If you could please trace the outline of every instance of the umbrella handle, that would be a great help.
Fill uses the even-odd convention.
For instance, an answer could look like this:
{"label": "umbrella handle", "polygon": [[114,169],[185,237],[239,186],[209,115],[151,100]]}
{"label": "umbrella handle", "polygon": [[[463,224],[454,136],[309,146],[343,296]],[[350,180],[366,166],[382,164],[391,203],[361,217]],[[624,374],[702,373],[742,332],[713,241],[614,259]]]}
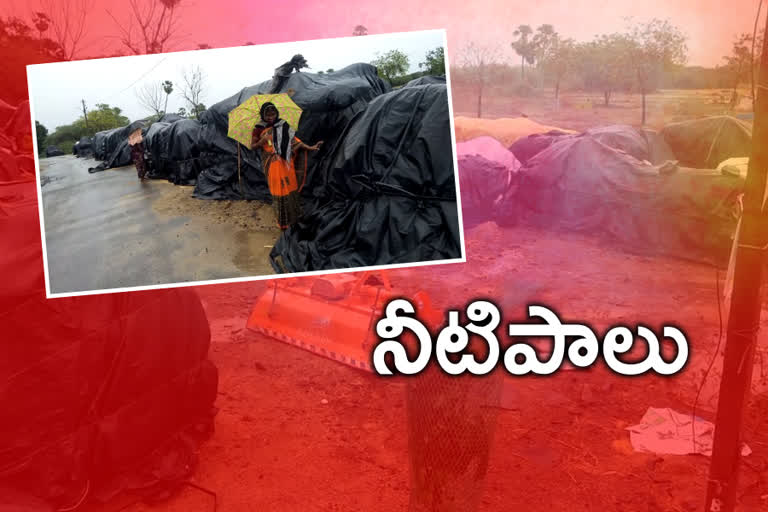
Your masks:
{"label": "umbrella handle", "polygon": [[244,199],[243,189],[242,189],[241,168],[240,146],[240,145],[239,141],[237,144],[238,152],[238,178],[240,191],[243,198]]}

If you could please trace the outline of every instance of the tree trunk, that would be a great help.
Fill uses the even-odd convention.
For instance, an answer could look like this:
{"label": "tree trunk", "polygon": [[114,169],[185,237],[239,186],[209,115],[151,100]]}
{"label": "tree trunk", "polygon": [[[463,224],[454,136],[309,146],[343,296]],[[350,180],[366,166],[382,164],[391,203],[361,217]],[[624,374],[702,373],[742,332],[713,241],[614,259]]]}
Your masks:
{"label": "tree trunk", "polygon": [[642,121],[641,125],[645,127],[646,121],[646,93],[645,89],[641,89],[642,101]]}
{"label": "tree trunk", "polygon": [[84,99],[83,98],[82,102],[84,117],[85,127],[87,131],[88,129],[88,125],[87,110]]}
{"label": "tree trunk", "polygon": [[479,86],[477,104],[477,117],[480,118],[482,117],[482,102],[483,86],[483,82],[481,81]]}
{"label": "tree trunk", "polygon": [[610,98],[611,94],[610,91],[604,91],[604,104],[606,107],[609,106],[610,102]]}
{"label": "tree trunk", "polygon": [[731,100],[730,105],[730,111],[734,111],[738,103],[738,86],[740,81],[739,78],[741,73],[742,67],[741,63],[739,66],[735,76],[736,76],[733,87]]}
{"label": "tree trunk", "polygon": [[556,111],[559,111],[559,97],[560,81],[558,80],[555,85],[555,107]]}
{"label": "tree trunk", "polygon": [[524,84],[525,78],[525,56],[521,57],[521,79]]}

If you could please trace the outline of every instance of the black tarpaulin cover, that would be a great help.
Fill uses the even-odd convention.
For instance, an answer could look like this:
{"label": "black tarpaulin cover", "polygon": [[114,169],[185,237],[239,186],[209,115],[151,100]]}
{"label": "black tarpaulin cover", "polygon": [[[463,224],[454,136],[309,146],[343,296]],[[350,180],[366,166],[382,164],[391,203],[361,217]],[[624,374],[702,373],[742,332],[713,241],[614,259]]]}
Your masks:
{"label": "black tarpaulin cover", "polygon": [[143,135],[143,141],[145,148],[145,154],[147,154],[149,167],[147,175],[151,178],[156,179],[167,179],[169,175],[167,168],[167,163],[168,159],[167,152],[167,139],[170,134],[170,123],[160,122],[154,122]]}
{"label": "black tarpaulin cover", "polygon": [[728,116],[716,116],[695,120],[676,123],[665,126],[661,132],[662,136],[674,153],[681,165],[699,168],[715,168],[726,159],[737,157],[747,157],[751,156],[752,128],[751,123]]}
{"label": "black tarpaulin cover", "polygon": [[181,119],[172,123],[158,122],[152,124],[143,137],[145,152],[148,156],[149,172],[148,177],[156,179],[166,179],[175,184],[190,185],[195,184],[199,167],[201,125],[197,120]]}
{"label": "black tarpaulin cover", "polygon": [[503,164],[490,160],[479,155],[464,155],[458,157],[460,188],[462,195],[462,216],[464,229],[469,229],[481,223],[492,219],[496,207],[496,203],[514,183],[514,172]]}
{"label": "black tarpaulin cover", "polygon": [[62,156],[64,153],[62,150],[55,146],[48,146],[46,149],[46,157]]}
{"label": "black tarpaulin cover", "polygon": [[317,182],[325,184],[314,191],[319,197],[318,207],[307,213],[279,239],[270,256],[276,272],[297,272],[459,258],[461,251],[447,91],[446,85],[427,85],[400,89],[377,98],[347,126],[345,133],[316,171]]}
{"label": "black tarpaulin cover", "polygon": [[402,87],[411,87],[424,85],[439,84],[446,84],[446,80],[445,76],[439,76],[427,75],[411,80]]}
{"label": "black tarpaulin cover", "polygon": [[[197,423],[210,426],[217,386],[216,369],[209,360],[210,331],[203,306],[193,289],[158,290],[85,297],[46,299],[34,182],[0,186],[0,233],[8,249],[0,254],[0,271],[16,277],[0,289],[0,315],[4,336],[0,348],[0,440],[0,488],[7,486],[29,492],[43,499],[53,498],[60,488],[75,487],[73,495],[80,497],[85,480],[91,481],[90,496],[104,495],[127,485],[121,476],[146,466],[156,450],[163,447],[175,434]],[[168,322],[169,310],[184,322]]]}
{"label": "black tarpaulin cover", "polygon": [[127,138],[119,143],[117,147],[109,154],[108,158],[97,166],[88,169],[89,173],[93,173],[102,171],[113,168],[125,166],[132,164],[133,162],[131,154],[131,147],[128,142]]}
{"label": "black tarpaulin cover", "polygon": [[177,114],[171,113],[170,113],[163,115],[158,121],[160,122],[167,123],[171,124],[184,119],[186,119]]}
{"label": "black tarpaulin cover", "polygon": [[84,136],[76,143],[75,148],[75,152],[76,156],[81,157],[86,157],[93,156],[93,137]]}
{"label": "black tarpaulin cover", "polygon": [[122,128],[117,128],[98,132],[93,136],[93,144],[94,158],[97,160],[104,160],[106,157],[106,140],[109,135],[121,129]]}
{"label": "black tarpaulin cover", "polygon": [[502,226],[521,224],[598,236],[631,251],[657,255],[662,254],[723,265],[727,260],[737,219],[738,197],[743,191],[743,179],[711,170],[679,167],[673,164],[649,165],[586,134],[555,142],[530,160],[518,174],[518,188],[502,201],[497,211],[496,222]]}
{"label": "black tarpaulin cover", "polygon": [[[107,162],[107,168],[130,164],[130,156],[127,161],[123,157],[125,153],[125,146],[131,133],[138,129],[143,128],[145,124],[143,120],[135,121],[128,125],[109,132],[104,136],[104,158]],[[128,148],[128,154],[130,154],[130,148]]]}
{"label": "black tarpaulin cover", "polygon": [[[642,130],[626,125],[610,125],[590,129],[583,133],[613,148],[623,151],[641,161],[647,161],[653,164],[661,164],[668,160],[675,160],[675,155],[658,133],[651,130]],[[560,140],[577,137],[582,135],[567,134],[556,130],[543,134],[534,134],[517,141],[509,148],[523,165],[538,154]]]}
{"label": "black tarpaulin cover", "polygon": [[526,165],[529,160],[556,142],[563,138],[572,137],[572,135],[555,130],[541,134],[535,134],[519,139],[512,144],[509,149],[515,156],[519,160],[522,165]]}
{"label": "black tarpaulin cover", "polygon": [[[321,150],[308,159],[309,174],[304,192],[312,196],[315,182],[313,175],[314,166],[336,142],[347,123],[374,98],[390,90],[389,85],[378,77],[375,67],[367,64],[354,64],[336,72],[321,75],[300,72],[291,74],[282,84],[279,92],[295,91],[293,101],[304,110],[297,135],[300,139],[311,144],[323,139],[325,144]],[[242,90],[237,94],[214,105],[201,114],[200,150],[203,169],[198,177],[194,196],[205,199],[238,199],[242,198],[270,201],[268,188],[257,153],[240,145],[240,170],[238,174],[238,143],[227,136],[229,112],[253,95],[268,93],[273,82],[269,80]]]}

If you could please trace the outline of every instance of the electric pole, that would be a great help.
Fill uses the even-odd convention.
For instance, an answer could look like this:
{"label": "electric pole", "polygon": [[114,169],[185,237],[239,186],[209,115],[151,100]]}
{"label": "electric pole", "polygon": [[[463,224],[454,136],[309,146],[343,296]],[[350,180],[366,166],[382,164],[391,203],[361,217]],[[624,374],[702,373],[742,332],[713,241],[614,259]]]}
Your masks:
{"label": "electric pole", "polygon": [[[729,314],[722,380],[720,386],[713,450],[706,499],[705,512],[733,512],[736,506],[738,483],[738,470],[741,454],[741,435],[745,407],[748,403],[751,384],[753,364],[761,315],[763,270],[766,260],[768,237],[768,219],[765,206],[768,158],[768,44],[768,38],[763,44],[757,90],[751,153],[745,187],[743,216],[735,258],[735,270],[731,306]],[[768,30],[768,18],[765,25]]]}
{"label": "electric pole", "polygon": [[83,110],[85,125],[86,130],[88,130],[88,126],[87,111],[85,101],[83,98],[81,101]]}

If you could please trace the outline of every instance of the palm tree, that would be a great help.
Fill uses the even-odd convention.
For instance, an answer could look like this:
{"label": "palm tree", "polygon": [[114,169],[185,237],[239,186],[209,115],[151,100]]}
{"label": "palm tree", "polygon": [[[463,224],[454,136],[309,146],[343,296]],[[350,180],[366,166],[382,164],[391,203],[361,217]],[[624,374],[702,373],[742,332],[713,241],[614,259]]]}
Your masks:
{"label": "palm tree", "polygon": [[512,34],[518,38],[511,44],[516,53],[521,56],[521,67],[522,79],[525,80],[525,63],[527,59],[530,63],[532,60],[532,54],[531,56],[532,45],[528,37],[534,32],[529,25],[520,25]]}
{"label": "palm tree", "polygon": [[[541,70],[542,63],[550,58],[559,41],[559,37],[552,24],[544,24],[539,26],[531,42],[531,52],[535,58],[536,69]],[[543,80],[542,73],[538,73],[539,86],[542,86]]]}
{"label": "palm tree", "polygon": [[163,89],[166,95],[165,103],[163,113],[167,112],[167,103],[169,95],[172,93],[173,89],[173,85],[171,81],[165,80],[162,85]]}

